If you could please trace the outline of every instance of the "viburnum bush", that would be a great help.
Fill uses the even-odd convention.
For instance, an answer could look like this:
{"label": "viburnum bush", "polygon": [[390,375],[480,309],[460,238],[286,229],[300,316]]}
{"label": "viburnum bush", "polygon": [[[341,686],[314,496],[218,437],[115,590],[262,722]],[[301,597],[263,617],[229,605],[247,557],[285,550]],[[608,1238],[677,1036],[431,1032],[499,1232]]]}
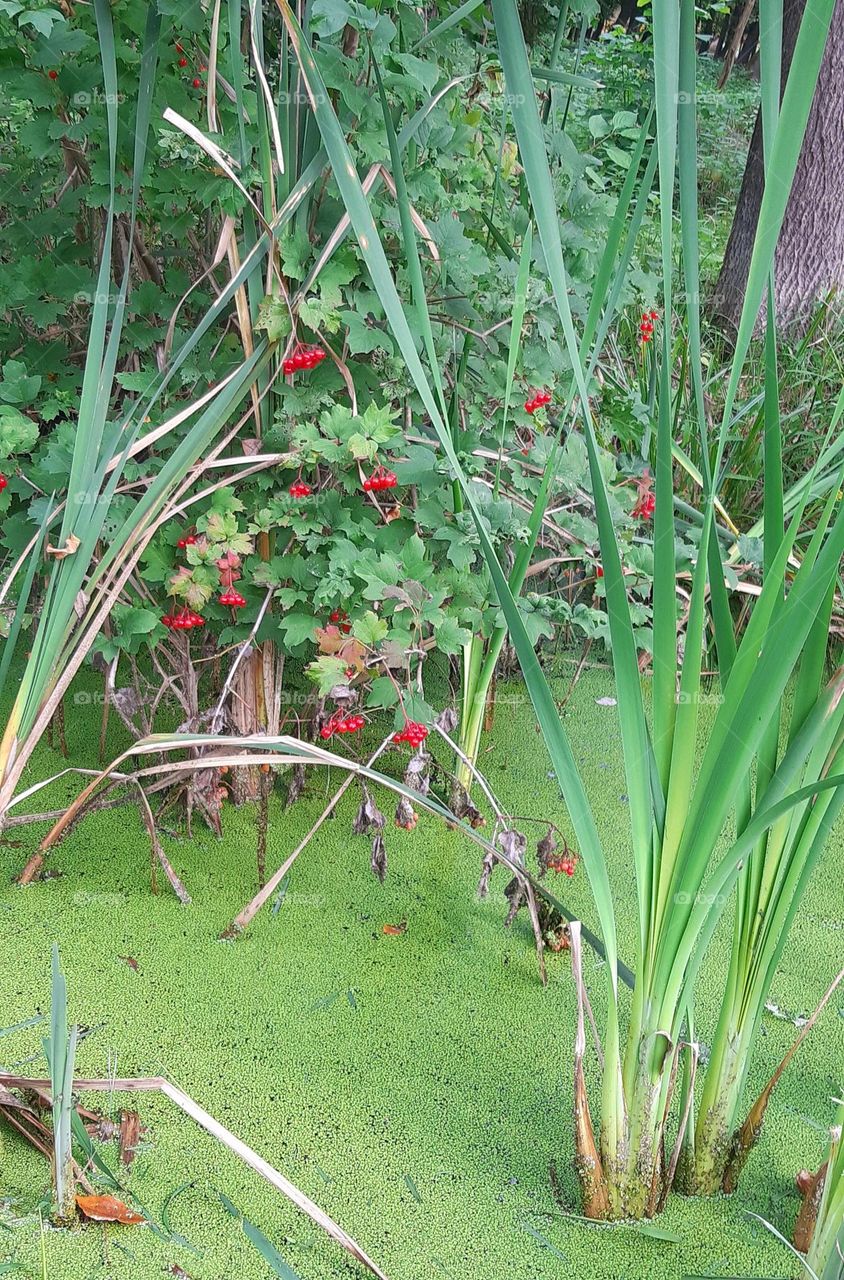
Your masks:
{"label": "viburnum bush", "polygon": [[[453,699],[468,717],[466,672],[501,631],[501,618],[477,539],[355,241],[345,231],[337,188],[303,112],[286,112],[299,88],[281,15],[269,7],[256,48],[243,39],[242,17],[230,9],[216,31],[215,67],[236,90],[210,93],[212,24],[201,8],[160,0],[147,149],[131,229],[133,256],[109,418],[119,424],[173,366],[142,420],[151,445],[122,461],[120,485],[111,495],[99,555],[193,429],[191,405],[226,382],[265,343],[268,354],[250,389],[254,412],[237,437],[244,456],[280,459],[259,471],[233,470],[230,483],[211,492],[207,473],[149,541],[94,647],[119,688],[125,656],[157,670],[177,656],[192,726],[206,713],[229,662],[246,645],[308,671],[316,703],[351,684],[369,713],[430,725],[435,712],[425,695],[425,662],[447,660]],[[381,61],[389,95],[412,119],[400,142],[410,160],[407,192],[426,238],[424,289],[432,301],[436,350],[452,405],[456,444],[503,564],[527,554],[552,566],[532,578],[521,612],[535,644],[552,637],[562,601],[578,596],[567,624],[585,635],[605,635],[601,594],[590,587],[597,534],[578,438],[563,440],[570,363],[535,263],[516,254],[528,226],[513,145],[499,145],[503,82],[495,60],[478,65],[474,23],[449,27],[426,43],[424,57],[406,54],[426,32],[421,14],[405,5],[388,16],[344,4],[313,9],[307,36],[348,133],[369,170],[368,199],[381,226],[399,226],[387,134],[369,50]],[[0,315],[0,446],[14,420],[20,437],[12,446],[0,543],[13,564],[31,543],[53,500],[61,504],[71,469],[88,326],[98,307],[113,310],[116,295],[102,298],[97,256],[106,220],[109,93],[104,89],[95,11],[84,5],[72,13],[0,13],[0,47],[7,98],[5,163],[11,177]],[[598,130],[577,109],[556,178],[560,213],[567,221],[575,294],[603,255],[626,174],[619,156],[640,146],[645,108]],[[126,266],[130,224],[124,180],[134,167],[132,130],[122,127],[138,97],[149,7],[133,0],[112,14],[117,86],[115,280]],[[640,311],[656,294],[648,259],[633,239],[614,302]],[[627,475],[642,475],[644,461],[619,452],[611,421],[603,438],[607,469],[618,478],[620,526],[627,520]],[[288,149],[283,167],[273,161],[275,134],[257,108],[262,75],[279,91],[279,133]],[[528,525],[551,458],[553,519],[536,535]],[[557,569],[560,538],[576,549],[566,583]],[[396,237],[389,245],[399,276],[407,269]],[[266,219],[278,216],[270,244],[260,245]],[[6,592],[10,611],[22,584],[20,574]],[[347,661],[344,647],[357,644],[366,656]],[[276,84],[282,62],[292,84]],[[586,290],[573,304],[585,312]]]}

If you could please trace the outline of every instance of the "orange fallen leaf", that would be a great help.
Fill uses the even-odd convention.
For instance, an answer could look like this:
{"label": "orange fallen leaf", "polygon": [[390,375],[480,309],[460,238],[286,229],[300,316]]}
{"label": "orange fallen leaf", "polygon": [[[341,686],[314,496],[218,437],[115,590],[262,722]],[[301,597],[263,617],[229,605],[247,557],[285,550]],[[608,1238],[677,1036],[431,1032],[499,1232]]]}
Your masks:
{"label": "orange fallen leaf", "polygon": [[94,1221],[105,1222],[114,1222],[126,1225],[135,1225],[145,1222],[143,1216],[133,1212],[120,1200],[109,1194],[76,1197],[77,1206],[86,1217]]}
{"label": "orange fallen leaf", "polygon": [[63,547],[59,548],[55,548],[48,543],[45,549],[45,554],[50,555],[57,559],[62,559],[75,553],[80,545],[80,540],[75,534],[69,534]]}
{"label": "orange fallen leaf", "polygon": [[392,936],[401,936],[407,931],[407,921],[402,921],[399,925],[387,924],[383,925],[382,931],[385,935]]}

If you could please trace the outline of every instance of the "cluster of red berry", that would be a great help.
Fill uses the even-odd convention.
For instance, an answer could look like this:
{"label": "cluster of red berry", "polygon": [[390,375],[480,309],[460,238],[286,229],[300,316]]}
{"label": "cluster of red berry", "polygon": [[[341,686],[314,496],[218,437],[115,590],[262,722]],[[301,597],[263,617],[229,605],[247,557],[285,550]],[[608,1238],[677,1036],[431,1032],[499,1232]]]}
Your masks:
{"label": "cluster of red berry", "polygon": [[320,730],[320,736],[325,740],[329,739],[335,733],[343,734],[355,732],[363,728],[366,722],[364,716],[359,714],[344,716],[339,712],[335,712],[329,720]]}
{"label": "cluster of red berry", "polygon": [[427,727],[423,724],[407,720],[403,728],[393,735],[393,742],[399,744],[406,742],[415,748],[421,745],[427,737],[429,732]]}
{"label": "cluster of red berry", "polygon": [[351,633],[352,625],[348,618],[348,614],[343,609],[334,609],[329,617],[329,622],[337,625],[340,631],[346,634]]}
{"label": "cluster of red berry", "polygon": [[183,606],[176,615],[164,615],[161,620],[165,627],[175,630],[188,630],[205,625],[205,620],[197,613]]}
{"label": "cluster of red berry", "polygon": [[538,408],[543,407],[552,401],[552,395],[546,391],[538,391],[530,398],[524,404],[525,411],[529,414],[533,414]]}
{"label": "cluster of red berry", "polygon": [[646,492],[639,498],[632,511],[632,515],[647,519],[651,518],[655,510],[655,495],[651,492]]}
{"label": "cluster of red berry", "polygon": [[242,608],[246,606],[246,599],[237,591],[231,587],[220,594],[218,602],[222,605],[236,609]]}
{"label": "cluster of red berry", "polygon": [[177,541],[177,547],[180,549],[184,549],[188,546],[196,545],[197,539],[194,534],[188,534]]}
{"label": "cluster of red berry", "polygon": [[397,483],[397,477],[395,473],[386,469],[383,465],[379,465],[368,478],[363,481],[362,487],[365,492],[376,491],[382,491],[386,489],[396,487]]}
{"label": "cluster of red berry", "polygon": [[654,323],[658,318],[658,313],[655,309],[649,312],[643,313],[640,324],[640,333],[642,343],[647,343],[652,339],[654,328]]}
{"label": "cluster of red berry", "polygon": [[326,358],[326,352],[319,346],[307,346],[299,345],[293,355],[283,361],[282,367],[285,377],[297,371],[312,369]]}
{"label": "cluster of red berry", "polygon": [[[183,70],[188,67],[189,63],[185,53],[183,45],[178,41],[175,45],[175,49],[179,56],[177,62],[178,67]],[[194,76],[191,81],[193,89],[199,89],[203,87],[203,80],[198,76]],[[208,69],[204,64],[200,64],[199,70],[204,72]]]}
{"label": "cluster of red berry", "polygon": [[311,487],[305,482],[301,480],[296,480],[289,488],[289,493],[292,498],[302,498],[311,496],[313,491]]}
{"label": "cluster of red berry", "polygon": [[8,486],[8,481],[5,475],[0,474],[0,493]]}
{"label": "cluster of red berry", "polygon": [[578,862],[578,855],[566,849],[560,856],[550,858],[547,863],[549,869],[559,873],[563,873],[570,877],[574,875]]}

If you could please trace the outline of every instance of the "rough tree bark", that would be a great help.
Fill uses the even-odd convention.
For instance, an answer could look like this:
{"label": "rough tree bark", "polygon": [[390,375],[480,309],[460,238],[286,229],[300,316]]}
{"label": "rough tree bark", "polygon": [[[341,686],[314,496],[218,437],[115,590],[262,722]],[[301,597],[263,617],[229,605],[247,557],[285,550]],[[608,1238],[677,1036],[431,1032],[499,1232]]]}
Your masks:
{"label": "rough tree bark", "polygon": [[[819,299],[844,286],[844,0],[837,0],[804,141],[777,248],[776,257],[776,314],[783,327],[805,323]],[[733,224],[712,305],[713,312],[730,326],[736,327],[740,315],[763,190],[761,118],[757,117]],[[783,86],[791,63],[806,0],[785,0],[783,19]]]}

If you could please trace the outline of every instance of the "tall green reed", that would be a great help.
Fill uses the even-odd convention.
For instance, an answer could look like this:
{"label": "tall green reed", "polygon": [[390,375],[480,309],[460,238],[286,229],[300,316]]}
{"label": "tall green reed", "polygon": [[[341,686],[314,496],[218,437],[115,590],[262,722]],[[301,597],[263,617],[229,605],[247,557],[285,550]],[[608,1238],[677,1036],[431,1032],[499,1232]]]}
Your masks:
{"label": "tall green reed", "polygon": [[[695,99],[679,86],[695,60],[692,4],[658,0],[654,11],[657,136],[666,323],[659,363],[655,455],[656,479],[653,714],[646,717],[634,635],[589,402],[587,370],[572,318],[554,194],[534,87],[516,6],[511,0],[492,0],[499,49],[532,210],[572,367],[577,411],[587,449],[600,538],[630,813],[638,924],[635,988],[622,1043],[615,910],[599,829],[600,807],[590,803],[547,682],[453,446],[436,366],[419,260],[398,157],[392,153],[413,302],[408,307],[399,296],[345,137],[287,0],[276,0],[296,46],[311,105],[341,194],[393,334],[477,526],[479,540],[563,794],[592,885],[608,958],[600,1144],[594,1138],[582,1074],[578,1077],[577,1128],[585,1213],[602,1218],[652,1215],[663,1206],[676,1171],[680,1142],[668,1157],[667,1128],[695,979],[715,927],[750,856],[766,835],[817,795],[836,796],[843,777],[823,769],[824,749],[837,736],[842,716],[834,690],[807,693],[799,725],[748,809],[742,812],[750,770],[767,744],[793,672],[813,667],[815,624],[833,585],[844,543],[844,515],[829,502],[820,517],[809,549],[795,572],[789,566],[804,507],[798,506],[787,529],[773,535],[768,571],[748,627],[736,646],[718,543],[712,535],[716,496],[743,368],[791,184],[832,9],[830,0],[814,0],[807,10],[770,153],[765,194],[721,426],[711,441],[703,412],[697,422],[705,502],[682,658],[678,650],[674,549],[670,334],[673,310],[674,216],[677,140]],[[707,606],[716,626],[723,696],[712,726],[701,743],[699,713]],[[699,291],[693,227],[683,227],[687,317],[695,356],[699,355]],[[693,160],[681,151],[680,178],[687,202]],[[735,839],[722,847],[730,815],[738,809],[743,818]],[[774,477],[766,486],[766,502],[776,507],[781,485]],[[427,370],[413,340],[421,332],[430,366]]]}

